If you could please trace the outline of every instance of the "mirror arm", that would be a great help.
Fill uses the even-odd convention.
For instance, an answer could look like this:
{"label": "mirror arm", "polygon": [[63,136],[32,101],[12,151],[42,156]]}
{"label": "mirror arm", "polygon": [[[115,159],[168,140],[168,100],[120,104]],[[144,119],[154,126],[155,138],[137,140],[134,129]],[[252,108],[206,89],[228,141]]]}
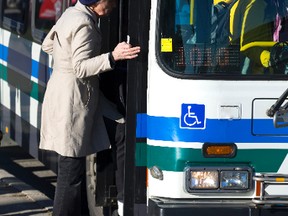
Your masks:
{"label": "mirror arm", "polygon": [[[276,111],[278,111],[283,103],[286,99],[288,95],[288,89],[285,90],[285,91],[277,100],[266,112],[266,115],[270,117],[273,117]],[[288,107],[288,103],[286,103],[283,108],[286,109]]]}

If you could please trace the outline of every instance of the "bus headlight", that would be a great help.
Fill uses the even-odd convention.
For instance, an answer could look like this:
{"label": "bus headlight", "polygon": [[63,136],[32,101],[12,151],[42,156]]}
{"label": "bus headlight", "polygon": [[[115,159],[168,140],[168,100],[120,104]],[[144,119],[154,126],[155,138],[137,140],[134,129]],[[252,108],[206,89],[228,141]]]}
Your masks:
{"label": "bus headlight", "polygon": [[248,171],[221,171],[220,178],[220,188],[224,189],[243,190],[247,190],[249,186],[249,175]]}
{"label": "bus headlight", "polygon": [[191,175],[190,188],[197,189],[213,189],[218,188],[219,183],[218,179],[219,179],[218,175],[219,177],[218,171],[191,171]]}
{"label": "bus headlight", "polygon": [[243,167],[194,167],[186,167],[185,172],[185,181],[186,191],[190,193],[212,193],[247,192],[252,189],[252,170],[249,166]]}

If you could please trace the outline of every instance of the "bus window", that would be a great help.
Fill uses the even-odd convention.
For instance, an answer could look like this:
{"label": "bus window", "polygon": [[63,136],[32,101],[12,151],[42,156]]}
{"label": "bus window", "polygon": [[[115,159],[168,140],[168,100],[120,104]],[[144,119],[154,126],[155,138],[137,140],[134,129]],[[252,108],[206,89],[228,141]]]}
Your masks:
{"label": "bus window", "polygon": [[2,19],[2,23],[3,27],[11,31],[17,32],[19,34],[24,34],[27,28],[27,20],[29,12],[29,0],[5,0],[7,1],[3,1],[3,8],[2,12],[3,16]]}
{"label": "bus window", "polygon": [[52,27],[55,23],[58,18],[60,17],[61,13],[62,1],[60,0],[36,0],[36,7],[35,26],[37,29],[45,31],[47,34]]}
{"label": "bus window", "polygon": [[58,20],[61,15],[63,8],[63,0],[35,0],[33,5],[32,22],[32,29],[33,27],[32,33],[35,40],[41,43],[45,36],[53,26],[57,20]]}
{"label": "bus window", "polygon": [[[162,0],[159,14],[158,33],[158,55],[160,64],[169,74],[178,76],[181,75],[187,76],[201,74],[201,77],[216,75],[213,77],[222,76],[232,76],[242,77],[253,76],[271,78],[279,78],[279,75],[285,76],[288,72],[287,66],[288,58],[288,44],[284,41],[288,41],[288,33],[287,29],[288,21],[288,2],[277,0],[273,1],[267,0],[244,1],[236,0]],[[275,39],[275,26],[278,21],[282,23],[279,26],[281,36]]]}

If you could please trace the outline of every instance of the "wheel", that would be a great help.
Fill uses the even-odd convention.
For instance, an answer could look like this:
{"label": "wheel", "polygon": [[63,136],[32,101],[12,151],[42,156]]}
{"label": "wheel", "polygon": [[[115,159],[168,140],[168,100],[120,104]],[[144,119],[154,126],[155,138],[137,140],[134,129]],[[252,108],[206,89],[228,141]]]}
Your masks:
{"label": "wheel", "polygon": [[90,216],[104,216],[103,209],[103,207],[101,206],[96,206],[95,196],[96,192],[96,174],[97,176],[96,169],[96,157],[95,155],[91,155],[86,157],[86,188],[88,207]]}

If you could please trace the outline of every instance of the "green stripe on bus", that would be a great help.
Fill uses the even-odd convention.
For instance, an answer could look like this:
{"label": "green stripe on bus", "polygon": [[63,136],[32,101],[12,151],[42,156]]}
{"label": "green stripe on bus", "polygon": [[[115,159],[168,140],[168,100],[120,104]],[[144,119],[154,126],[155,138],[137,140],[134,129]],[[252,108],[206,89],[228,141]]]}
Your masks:
{"label": "green stripe on bus", "polygon": [[32,89],[30,93],[30,96],[35,99],[39,102],[42,103],[43,101],[44,93],[42,93],[39,89],[39,85],[36,83],[31,81],[32,83]]}
{"label": "green stripe on bus", "polygon": [[180,148],[171,148],[167,147],[151,146],[147,145],[147,167],[151,167],[155,165],[159,167],[160,169],[168,171],[183,171],[188,165],[197,166],[243,166],[248,165],[253,168],[257,172],[277,172],[285,158],[288,153],[288,149],[238,149],[236,156],[233,158],[205,158],[202,153],[202,149]]}
{"label": "green stripe on bus", "polygon": [[147,144],[145,143],[136,143],[136,163],[135,161],[136,166],[147,166]]}
{"label": "green stripe on bus", "polygon": [[[16,88],[20,88],[21,91],[28,95],[36,100],[41,103],[43,102],[44,92],[44,87],[43,87],[36,83],[31,80],[27,79],[27,78],[22,76],[15,72],[14,74],[13,72],[13,76],[17,76],[18,79],[18,76],[20,81],[21,79],[23,83],[28,82],[31,87],[32,88],[28,90],[20,87],[23,86],[23,87],[26,86],[27,87],[28,85],[15,86],[13,83],[13,79],[9,81],[7,71],[7,67],[3,66],[5,65],[0,64],[0,78],[4,80],[9,84],[15,87]],[[12,71],[11,72],[12,74]]]}
{"label": "green stripe on bus", "polygon": [[7,67],[4,67],[1,63],[0,66],[0,78],[4,80],[7,80]]}

